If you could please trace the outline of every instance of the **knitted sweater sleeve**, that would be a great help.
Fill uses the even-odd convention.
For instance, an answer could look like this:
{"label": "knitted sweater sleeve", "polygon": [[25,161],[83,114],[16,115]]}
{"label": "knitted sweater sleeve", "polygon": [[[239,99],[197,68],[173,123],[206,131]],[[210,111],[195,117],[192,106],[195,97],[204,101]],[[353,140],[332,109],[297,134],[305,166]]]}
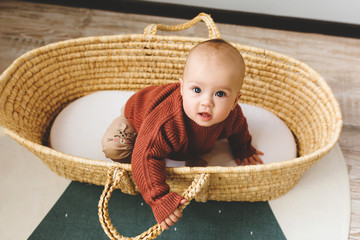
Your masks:
{"label": "knitted sweater sleeve", "polygon": [[256,149],[252,146],[251,141],[252,137],[249,132],[248,127],[248,125],[245,117],[242,112],[240,107],[235,108],[235,116],[232,124],[228,125],[230,128],[231,133],[229,134],[230,136],[228,137],[230,148],[235,158],[242,159],[246,158],[252,155],[256,152]]}
{"label": "knitted sweater sleeve", "polygon": [[147,119],[146,118],[146,123],[141,127],[134,147],[132,159],[132,170],[135,181],[144,199],[151,207],[155,218],[158,223],[160,223],[172,213],[179,205],[183,197],[178,194],[173,192],[169,192],[170,188],[166,181],[165,158],[169,153],[179,151],[184,145],[184,136],[180,135],[176,120],[172,121],[173,117],[169,116],[160,123],[156,125],[152,124],[154,118],[159,117],[155,114],[154,114]]}

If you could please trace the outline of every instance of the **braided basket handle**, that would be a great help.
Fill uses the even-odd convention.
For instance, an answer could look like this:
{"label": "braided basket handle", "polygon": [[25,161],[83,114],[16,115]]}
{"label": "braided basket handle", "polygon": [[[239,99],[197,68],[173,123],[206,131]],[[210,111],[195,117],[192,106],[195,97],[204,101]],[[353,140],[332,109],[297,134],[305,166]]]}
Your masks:
{"label": "braided basket handle", "polygon": [[[137,236],[133,238],[124,237],[118,233],[111,222],[109,215],[108,209],[109,201],[113,191],[118,187],[127,193],[132,194],[136,194],[134,186],[132,184],[126,171],[122,169],[115,168],[111,168],[108,173],[108,177],[102,194],[99,201],[98,210],[99,220],[105,232],[110,239],[156,239],[164,230],[160,224],[156,224],[148,230]],[[188,188],[182,195],[187,201],[185,204],[180,206],[179,208],[181,211],[189,204],[192,199],[204,189],[206,189],[209,183],[210,174],[201,173],[196,175],[192,183]]]}
{"label": "braided basket handle", "polygon": [[157,30],[170,31],[179,31],[187,29],[193,26],[199,22],[201,21],[205,22],[209,32],[209,38],[211,39],[216,38],[220,38],[221,36],[218,30],[218,29],[210,15],[205,13],[201,13],[191,20],[183,24],[175,25],[152,24],[149,25],[145,28],[144,33],[146,35],[155,35],[157,31]]}

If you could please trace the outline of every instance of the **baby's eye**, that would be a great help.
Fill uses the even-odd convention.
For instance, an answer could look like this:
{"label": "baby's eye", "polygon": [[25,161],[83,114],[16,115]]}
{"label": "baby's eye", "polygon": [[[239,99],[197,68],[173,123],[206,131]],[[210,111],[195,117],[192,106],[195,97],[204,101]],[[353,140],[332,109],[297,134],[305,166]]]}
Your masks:
{"label": "baby's eye", "polygon": [[196,93],[200,93],[201,91],[201,89],[197,87],[193,88],[193,91]]}
{"label": "baby's eye", "polygon": [[222,91],[219,91],[215,93],[215,96],[219,97],[223,97],[226,96],[226,93]]}

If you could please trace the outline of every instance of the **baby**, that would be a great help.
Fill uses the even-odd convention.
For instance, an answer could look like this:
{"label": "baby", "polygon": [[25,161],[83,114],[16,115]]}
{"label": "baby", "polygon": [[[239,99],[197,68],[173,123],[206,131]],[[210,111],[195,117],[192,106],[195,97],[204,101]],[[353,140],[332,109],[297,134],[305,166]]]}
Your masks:
{"label": "baby", "polygon": [[264,155],[251,145],[251,136],[248,131],[247,123],[238,103],[240,97],[245,71],[245,65],[242,56],[232,45],[221,39],[216,39],[203,42],[194,47],[190,52],[186,62],[182,79],[177,83],[168,84],[161,86],[151,86],[143,89],[133,95],[126,104],[121,116],[113,121],[103,138],[103,150],[108,158],[121,162],[131,162],[134,179],[144,199],[152,208],[156,221],[166,229],[173,225],[182,215],[177,206],[186,202],[184,198],[178,194],[170,191],[169,186],[166,182],[165,158],[180,160],[185,158],[187,166],[203,166],[207,163],[201,159],[201,155],[210,152],[217,140],[227,138],[235,160],[238,165],[259,164],[263,163],[258,155]]}

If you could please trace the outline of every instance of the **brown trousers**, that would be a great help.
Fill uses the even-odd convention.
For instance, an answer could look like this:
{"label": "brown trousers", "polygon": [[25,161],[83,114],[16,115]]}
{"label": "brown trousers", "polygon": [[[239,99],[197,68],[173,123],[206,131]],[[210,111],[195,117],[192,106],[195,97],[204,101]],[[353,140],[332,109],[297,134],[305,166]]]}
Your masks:
{"label": "brown trousers", "polygon": [[124,114],[124,107],[121,111],[121,115],[117,118],[113,120],[113,121],[106,131],[103,137],[102,142],[102,149],[108,159],[109,158],[113,160],[113,161],[125,163],[130,163],[133,148],[137,133],[130,124],[126,118]]}

